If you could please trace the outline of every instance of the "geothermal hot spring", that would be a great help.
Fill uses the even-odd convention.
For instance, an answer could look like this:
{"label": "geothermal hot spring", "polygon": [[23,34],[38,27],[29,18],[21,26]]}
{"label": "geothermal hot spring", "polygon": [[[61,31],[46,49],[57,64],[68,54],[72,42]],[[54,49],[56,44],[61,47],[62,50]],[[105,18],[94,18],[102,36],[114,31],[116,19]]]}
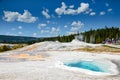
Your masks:
{"label": "geothermal hot spring", "polygon": [[94,63],[96,62],[90,61],[78,61],[74,62],[71,62],[63,64],[70,67],[73,67],[85,69],[98,72],[106,72],[107,69],[101,69],[103,68],[99,66],[99,64]]}
{"label": "geothermal hot spring", "polygon": [[59,65],[58,63],[57,67],[65,69],[72,71],[75,71],[85,73],[91,75],[100,75],[104,76],[113,75],[118,75],[119,74],[116,64],[112,63],[111,61],[105,60],[74,60],[76,61],[73,60],[71,61],[59,62]]}

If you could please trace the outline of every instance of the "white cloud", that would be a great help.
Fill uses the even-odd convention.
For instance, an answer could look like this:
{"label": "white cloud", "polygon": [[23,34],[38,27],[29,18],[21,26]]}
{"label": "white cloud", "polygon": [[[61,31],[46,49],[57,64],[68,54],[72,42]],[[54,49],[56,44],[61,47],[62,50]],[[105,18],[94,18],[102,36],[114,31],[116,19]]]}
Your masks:
{"label": "white cloud", "polygon": [[39,24],[38,25],[39,30],[40,29],[47,26],[47,24],[41,23]]}
{"label": "white cloud", "polygon": [[69,26],[65,25],[64,28],[67,28]]}
{"label": "white cloud", "polygon": [[74,8],[74,5],[70,5],[69,8]]}
{"label": "white cloud", "polygon": [[41,30],[41,33],[50,33],[50,30]]}
{"label": "white cloud", "polygon": [[66,14],[71,15],[72,14],[73,15],[77,14],[76,10],[72,9],[68,9],[63,13]]}
{"label": "white cloud", "polygon": [[10,35],[17,36],[17,34],[11,33],[10,32],[6,32],[6,35]]}
{"label": "white cloud", "polygon": [[22,29],[23,27],[22,26],[18,26],[18,29]]}
{"label": "white cloud", "polygon": [[51,29],[51,33],[55,33],[60,31],[60,29],[55,27],[52,27]]}
{"label": "white cloud", "polygon": [[77,9],[73,9],[74,7],[74,5],[69,6],[69,7],[63,2],[62,1],[62,6],[58,8],[55,9],[55,12],[59,15],[64,15],[62,14],[66,15],[66,14],[70,15],[74,15],[82,13],[88,10],[89,8],[89,4],[87,3],[80,3],[80,5]]}
{"label": "white cloud", "polygon": [[32,15],[28,10],[24,10],[24,11],[23,15],[18,16],[18,17],[17,21],[24,22],[28,23],[35,22],[37,18],[32,16]]}
{"label": "white cloud", "polygon": [[55,11],[58,15],[61,15],[65,12],[67,7],[65,3],[63,2],[62,1],[62,6],[60,8],[56,8]]}
{"label": "white cloud", "polygon": [[36,37],[37,35],[37,33],[33,33],[33,37]]}
{"label": "white cloud", "polygon": [[71,25],[75,27],[82,27],[84,25],[81,21],[75,22],[77,21],[73,21]]}
{"label": "white cloud", "polygon": [[7,32],[6,35],[10,35],[10,32]]}
{"label": "white cloud", "polygon": [[68,35],[75,34],[78,32],[74,32],[70,31],[71,32],[67,32]]}
{"label": "white cloud", "polygon": [[85,11],[85,14],[90,14],[88,13],[92,12],[92,9],[87,9],[89,10]]}
{"label": "white cloud", "polygon": [[92,12],[94,10],[90,9],[89,8],[89,12]]}
{"label": "white cloud", "polygon": [[74,33],[80,30],[83,25],[84,27],[84,25],[81,21],[75,22],[77,21],[73,21],[71,25],[72,25],[71,29],[70,30],[70,34],[71,32]]}
{"label": "white cloud", "polygon": [[4,10],[4,15],[3,19],[8,22],[11,22],[16,20],[20,14],[17,12],[5,11]]}
{"label": "white cloud", "polygon": [[103,15],[107,14],[103,11],[99,13],[101,14],[99,15]]}
{"label": "white cloud", "polygon": [[18,34],[22,34],[22,32],[18,32]]}
{"label": "white cloud", "polygon": [[111,12],[112,10],[112,8],[110,8],[109,7],[108,12]]}
{"label": "white cloud", "polygon": [[57,27],[46,27],[46,28],[41,30],[42,35],[43,33],[47,34],[51,34],[55,35],[59,33],[60,31],[61,30]]}
{"label": "white cloud", "polygon": [[79,27],[72,27],[71,30],[72,31],[74,32],[75,30],[75,32],[79,30],[81,28]]}
{"label": "white cloud", "polygon": [[108,7],[110,5],[107,3],[105,3],[105,6]]}
{"label": "white cloud", "polygon": [[80,13],[87,11],[89,8],[89,4],[87,3],[82,3],[81,2],[80,7],[79,6],[77,12]]}
{"label": "white cloud", "polygon": [[48,13],[49,11],[50,10],[46,9],[42,11],[43,16],[47,17],[45,18],[48,19],[51,17]]}
{"label": "white cloud", "polygon": [[21,14],[17,12],[8,11],[4,11],[4,15],[3,19],[8,22],[19,21],[19,22],[32,23],[36,21],[37,19],[37,17],[33,17],[31,13],[27,10],[26,11],[25,9],[23,14]]}
{"label": "white cloud", "polygon": [[97,13],[94,12],[91,12],[90,15],[93,16]]}

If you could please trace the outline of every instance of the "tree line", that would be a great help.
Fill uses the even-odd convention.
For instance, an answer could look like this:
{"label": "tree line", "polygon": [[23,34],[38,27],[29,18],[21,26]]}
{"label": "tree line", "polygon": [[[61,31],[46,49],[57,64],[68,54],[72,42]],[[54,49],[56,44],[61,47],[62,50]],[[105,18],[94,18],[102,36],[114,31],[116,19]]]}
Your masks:
{"label": "tree line", "polygon": [[28,44],[32,44],[38,42],[48,41],[52,41],[67,42],[71,42],[74,38],[75,40],[75,36],[82,36],[83,39],[81,40],[88,43],[104,43],[105,39],[107,38],[111,39],[115,39],[115,40],[119,38],[120,38],[120,28],[116,27],[109,27],[108,29],[107,25],[105,28],[97,29],[92,30],[94,29],[90,29],[89,31],[81,32],[83,33],[79,32],[76,34],[66,35],[60,36],[60,35],[55,37],[51,37],[39,38],[30,38],[32,37],[28,38],[24,38],[24,41],[22,38],[22,42],[20,38],[19,40],[19,37],[18,37],[11,38],[14,40],[10,41],[9,42],[10,39],[5,40],[7,39],[1,39],[0,43],[1,42],[2,43],[12,43],[12,44],[16,43],[23,44],[21,43]]}
{"label": "tree line", "polygon": [[83,41],[89,43],[104,43],[104,42],[106,38],[115,39],[115,40],[119,38],[120,38],[120,28],[116,27],[112,27],[108,28],[107,26],[104,28],[94,30],[92,29],[88,31],[82,32],[83,33],[78,32],[77,34],[73,34],[65,36],[64,35],[62,36],[52,37],[40,39],[39,38],[38,42],[45,41],[53,41],[66,42],[70,42],[76,37],[74,36],[79,36],[79,35],[83,36],[82,42]]}
{"label": "tree line", "polygon": [[84,37],[84,41],[90,43],[104,43],[104,42],[107,38],[116,40],[120,38],[120,28],[114,27],[110,27],[112,28],[105,27],[105,28],[94,30],[91,29],[90,31],[85,31],[87,32],[82,33]]}

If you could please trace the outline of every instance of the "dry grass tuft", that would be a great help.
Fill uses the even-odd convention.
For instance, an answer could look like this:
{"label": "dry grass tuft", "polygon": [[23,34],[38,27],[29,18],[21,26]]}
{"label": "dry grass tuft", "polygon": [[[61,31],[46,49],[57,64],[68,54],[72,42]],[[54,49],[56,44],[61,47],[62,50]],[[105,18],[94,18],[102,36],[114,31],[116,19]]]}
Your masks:
{"label": "dry grass tuft", "polygon": [[90,47],[88,47],[76,49],[77,51],[81,51],[94,52],[109,52],[120,53],[120,49],[115,48],[107,46],[102,46],[98,47],[94,47],[96,48]]}

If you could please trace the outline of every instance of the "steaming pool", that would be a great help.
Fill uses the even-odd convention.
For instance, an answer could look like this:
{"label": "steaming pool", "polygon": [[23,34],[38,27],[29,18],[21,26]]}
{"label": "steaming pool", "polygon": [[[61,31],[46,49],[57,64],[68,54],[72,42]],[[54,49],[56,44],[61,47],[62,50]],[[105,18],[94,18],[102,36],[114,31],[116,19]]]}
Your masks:
{"label": "steaming pool", "polygon": [[70,67],[73,67],[85,69],[97,72],[107,72],[107,69],[102,69],[102,67],[98,66],[98,63],[91,61],[77,61],[75,62],[71,62],[63,64]]}
{"label": "steaming pool", "polygon": [[111,62],[112,61],[104,60],[74,60],[76,61],[73,60],[71,61],[57,62],[57,65],[56,66],[60,68],[72,71],[80,72],[91,75],[100,75],[104,76],[111,75],[118,75],[119,73],[118,68],[117,70],[117,65]]}

